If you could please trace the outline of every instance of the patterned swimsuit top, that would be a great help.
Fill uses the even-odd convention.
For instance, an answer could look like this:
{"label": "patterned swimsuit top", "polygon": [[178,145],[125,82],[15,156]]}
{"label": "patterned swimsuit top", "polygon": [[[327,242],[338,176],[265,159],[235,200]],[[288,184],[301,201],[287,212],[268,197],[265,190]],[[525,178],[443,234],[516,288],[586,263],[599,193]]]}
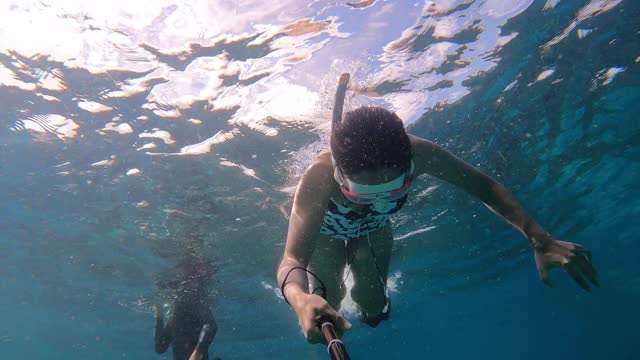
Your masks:
{"label": "patterned swimsuit top", "polygon": [[327,211],[323,219],[320,233],[337,239],[346,241],[356,239],[369,233],[383,228],[388,222],[390,216],[400,210],[407,200],[408,195],[405,196],[395,201],[368,205],[360,205],[352,203],[340,195],[342,201],[337,201],[332,197],[328,205]]}

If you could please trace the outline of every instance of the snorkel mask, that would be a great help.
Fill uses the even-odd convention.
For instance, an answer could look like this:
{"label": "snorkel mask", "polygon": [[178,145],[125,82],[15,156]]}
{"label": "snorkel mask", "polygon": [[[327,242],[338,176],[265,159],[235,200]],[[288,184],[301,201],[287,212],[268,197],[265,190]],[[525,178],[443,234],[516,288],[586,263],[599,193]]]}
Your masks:
{"label": "snorkel mask", "polygon": [[345,176],[337,165],[336,161],[332,158],[334,169],[334,177],[340,186],[342,194],[350,201],[357,204],[367,205],[382,202],[393,202],[398,200],[407,195],[411,184],[414,178],[415,168],[413,161],[411,162],[411,166],[409,171],[394,179],[388,182],[380,184],[359,184],[349,179]]}

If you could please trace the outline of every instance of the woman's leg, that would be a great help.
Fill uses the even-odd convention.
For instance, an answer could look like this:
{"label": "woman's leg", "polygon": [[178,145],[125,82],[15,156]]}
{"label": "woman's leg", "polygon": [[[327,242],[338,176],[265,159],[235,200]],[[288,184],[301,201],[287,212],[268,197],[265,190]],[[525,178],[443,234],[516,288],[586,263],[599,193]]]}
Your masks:
{"label": "woman's leg", "polygon": [[[355,302],[359,305],[360,309],[373,319],[377,316],[382,314],[385,306],[387,304],[385,291],[389,265],[393,242],[393,236],[390,224],[388,224],[383,228],[364,236],[361,236],[357,241],[349,242],[348,254],[349,260],[353,259],[350,267],[354,277],[354,285],[351,291],[351,295]],[[380,319],[369,325],[375,326]]]}
{"label": "woman's leg", "polygon": [[[309,265],[309,269],[313,272],[323,281],[327,288],[327,301],[335,310],[339,310],[341,301],[346,294],[346,290],[341,288],[346,260],[346,249],[344,241],[331,238],[325,235],[319,234],[316,240],[316,246]],[[309,275],[309,282],[312,290],[320,287],[320,284],[313,276]],[[316,291],[316,294],[320,295],[320,291]]]}

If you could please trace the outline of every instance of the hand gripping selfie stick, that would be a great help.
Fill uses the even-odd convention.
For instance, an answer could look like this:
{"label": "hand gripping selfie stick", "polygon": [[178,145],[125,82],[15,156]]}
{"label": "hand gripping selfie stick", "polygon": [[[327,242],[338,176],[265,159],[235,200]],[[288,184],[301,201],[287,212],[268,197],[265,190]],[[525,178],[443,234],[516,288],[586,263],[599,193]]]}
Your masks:
{"label": "hand gripping selfie stick", "polygon": [[[319,319],[317,324],[320,328],[321,332],[324,337],[327,344],[327,351],[333,360],[350,360],[350,358],[343,343],[337,335],[333,322],[327,317],[323,317]],[[286,302],[289,303],[284,293],[284,289],[287,279],[293,270],[299,269],[304,271],[316,278],[321,285],[312,292],[313,295],[317,289],[321,291],[319,296],[326,300],[327,296],[326,292],[327,290],[325,284],[311,271],[303,267],[295,266],[289,270],[282,283],[281,288],[281,292]]]}

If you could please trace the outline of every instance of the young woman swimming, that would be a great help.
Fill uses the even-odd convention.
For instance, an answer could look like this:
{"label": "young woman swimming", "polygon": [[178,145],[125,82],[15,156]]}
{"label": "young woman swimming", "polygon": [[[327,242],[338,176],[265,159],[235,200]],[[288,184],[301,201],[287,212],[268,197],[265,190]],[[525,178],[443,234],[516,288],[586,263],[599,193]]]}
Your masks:
{"label": "young woman swimming", "polygon": [[330,149],[320,153],[303,175],[297,188],[291,213],[285,250],[277,275],[283,295],[296,312],[305,337],[311,343],[322,342],[319,325],[321,319],[329,317],[340,331],[352,325],[337,313],[341,301],[346,294],[343,278],[344,266],[349,265],[354,281],[351,295],[361,311],[363,321],[372,326],[387,318],[390,310],[390,303],[386,293],[386,284],[393,239],[389,217],[403,206],[414,178],[423,174],[428,174],[442,179],[477,197],[495,213],[501,215],[527,238],[533,249],[535,261],[541,280],[550,287],[549,269],[561,265],[585,290],[589,290],[587,279],[598,287],[597,274],[592,264],[590,252],[580,245],[555,239],[543,229],[506,188],[474,167],[456,157],[443,148],[429,141],[406,133],[403,122],[393,113],[379,107],[363,107],[347,113],[342,120],[342,105],[349,78],[348,74],[343,74],[339,82],[332,123]]}

